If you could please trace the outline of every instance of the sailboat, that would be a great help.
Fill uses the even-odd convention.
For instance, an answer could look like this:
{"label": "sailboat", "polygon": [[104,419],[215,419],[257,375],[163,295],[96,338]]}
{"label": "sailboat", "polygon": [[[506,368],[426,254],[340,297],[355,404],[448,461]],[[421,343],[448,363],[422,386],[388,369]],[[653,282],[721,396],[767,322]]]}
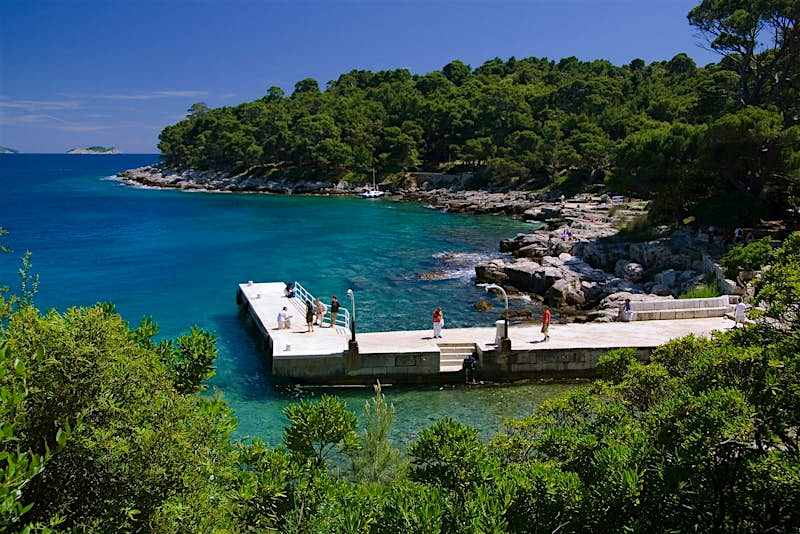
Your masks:
{"label": "sailboat", "polygon": [[372,189],[361,193],[357,196],[360,198],[378,198],[384,195],[386,193],[379,190],[376,185],[375,170],[373,167],[372,171],[373,175],[373,180]]}

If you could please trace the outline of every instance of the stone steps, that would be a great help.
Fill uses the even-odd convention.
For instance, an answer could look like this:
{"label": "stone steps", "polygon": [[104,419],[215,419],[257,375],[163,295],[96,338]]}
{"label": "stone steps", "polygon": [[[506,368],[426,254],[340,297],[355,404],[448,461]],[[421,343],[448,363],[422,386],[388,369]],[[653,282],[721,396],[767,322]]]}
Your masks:
{"label": "stone steps", "polygon": [[644,311],[634,311],[632,318],[634,321],[651,320],[692,319],[697,318],[720,317],[725,316],[732,308],[728,306],[722,307],[695,308],[683,309],[660,310]]}
{"label": "stone steps", "polygon": [[464,358],[471,354],[475,354],[476,350],[476,343],[436,343],[440,351],[440,372],[444,373],[451,372],[461,372]]}

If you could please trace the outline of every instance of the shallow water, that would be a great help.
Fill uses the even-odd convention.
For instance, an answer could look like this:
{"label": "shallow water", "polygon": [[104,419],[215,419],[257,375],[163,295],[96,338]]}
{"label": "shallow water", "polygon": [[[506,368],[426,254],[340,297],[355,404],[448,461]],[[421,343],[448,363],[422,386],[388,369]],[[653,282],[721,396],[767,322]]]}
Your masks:
{"label": "shallow water", "polygon": [[[42,277],[36,304],[43,309],[110,301],[131,324],[148,314],[161,326],[161,336],[175,336],[196,324],[218,335],[217,375],[211,382],[234,408],[239,419],[238,437],[257,436],[276,444],[285,422],[280,410],[299,395],[314,396],[332,390],[285,388],[270,376],[235,304],[236,284],[247,281],[297,281],[328,302],[331,293],[343,297],[349,287],[356,292],[360,328],[366,331],[428,328],[430,310],[441,304],[451,327],[492,324],[497,314],[478,312],[471,305],[486,294],[474,284],[474,263],[497,256],[498,241],[531,227],[504,217],[446,214],[417,205],[384,200],[345,198],[187,192],[126,187],[112,177],[118,171],[155,162],[154,155],[83,156],[65,155],[0,155],[0,225],[11,232],[5,241],[19,253],[31,249],[34,271]],[[395,437],[404,443],[430,422],[447,414],[483,430],[486,435],[499,428],[504,418],[529,413],[542,399],[551,397],[571,386],[558,384],[507,387],[387,388],[386,395],[399,409]],[[334,389],[359,414],[371,388]],[[16,287],[18,263],[0,257],[0,281]]]}

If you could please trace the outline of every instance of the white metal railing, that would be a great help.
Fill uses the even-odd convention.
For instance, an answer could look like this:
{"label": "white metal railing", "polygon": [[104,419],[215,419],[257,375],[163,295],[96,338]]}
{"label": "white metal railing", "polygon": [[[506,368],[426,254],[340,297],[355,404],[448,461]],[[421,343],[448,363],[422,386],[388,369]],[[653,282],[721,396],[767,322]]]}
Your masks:
{"label": "white metal railing", "polygon": [[[312,307],[315,303],[315,297],[298,282],[294,280],[293,284],[295,297],[299,298],[303,304],[308,301],[312,302]],[[331,326],[342,326],[350,333],[350,313],[348,309],[341,306],[336,319],[336,325]],[[328,305],[328,315],[330,312],[330,305]],[[319,319],[320,325],[323,319]]]}

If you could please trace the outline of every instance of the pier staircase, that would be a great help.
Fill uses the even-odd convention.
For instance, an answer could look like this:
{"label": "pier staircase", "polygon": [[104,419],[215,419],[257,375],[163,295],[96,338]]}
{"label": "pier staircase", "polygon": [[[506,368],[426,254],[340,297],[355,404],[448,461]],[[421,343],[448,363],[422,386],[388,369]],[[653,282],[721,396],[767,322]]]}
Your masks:
{"label": "pier staircase", "polygon": [[478,349],[475,343],[440,343],[438,345],[440,352],[440,364],[439,369],[440,373],[457,372],[461,372],[464,358],[471,354],[475,354]]}

